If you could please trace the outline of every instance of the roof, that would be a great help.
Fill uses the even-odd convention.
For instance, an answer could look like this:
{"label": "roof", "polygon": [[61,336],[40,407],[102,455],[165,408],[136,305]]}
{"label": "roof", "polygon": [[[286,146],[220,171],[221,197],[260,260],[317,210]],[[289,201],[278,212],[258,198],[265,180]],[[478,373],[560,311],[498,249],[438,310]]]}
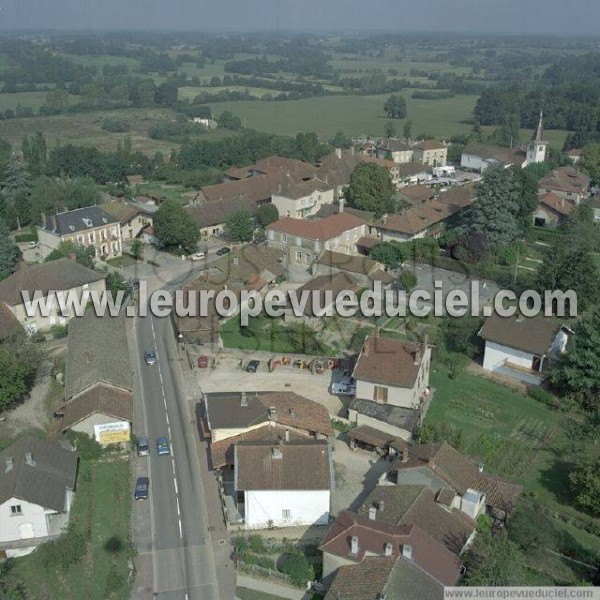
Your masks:
{"label": "roof", "polygon": [[14,335],[16,335],[23,331],[23,329],[17,318],[4,302],[0,302],[0,342]]}
{"label": "roof", "polygon": [[272,174],[285,173],[287,176],[297,180],[306,179],[311,179],[315,177],[316,169],[314,166],[306,162],[296,159],[277,156],[271,156],[258,161],[255,164],[248,167],[248,171],[258,171],[267,174]]}
{"label": "roof", "polygon": [[328,191],[333,189],[332,186],[323,182],[318,179],[313,179],[306,181],[293,182],[286,185],[274,192],[273,195],[283,196],[284,197],[293,199],[297,199],[308,196],[317,191],[323,192]]}
{"label": "roof", "polygon": [[[222,392],[205,394],[205,402],[209,428],[213,430],[224,429],[243,429],[271,421],[286,426],[301,430],[320,433],[328,436],[333,433],[328,411],[323,405],[308,399],[293,392],[274,392]],[[270,407],[275,408],[275,414],[270,413]],[[245,406],[241,404],[245,397]]]}
{"label": "roof", "polygon": [[520,148],[511,148],[482,143],[472,140],[467,143],[462,154],[467,154],[479,157],[485,160],[493,160],[505,166],[513,164],[520,165],[526,160],[526,155]]}
{"label": "roof", "polygon": [[532,140],[536,142],[543,142],[544,140],[543,116],[543,111],[540,111],[540,113],[538,125],[532,136]]}
{"label": "roof", "polygon": [[438,194],[436,190],[426,185],[410,185],[400,189],[398,193],[400,196],[408,198],[408,200],[414,204],[420,204],[435,198]]}
{"label": "roof", "polygon": [[424,173],[431,173],[431,168],[424,164],[420,162],[416,161],[410,161],[410,162],[399,164],[397,165],[400,178],[401,177],[408,177]]}
{"label": "roof", "polygon": [[205,201],[187,206],[185,210],[189,215],[198,228],[204,228],[224,224],[230,216],[238,212],[244,211],[254,215],[257,209],[257,200],[251,197],[234,197],[209,201]]}
{"label": "roof", "polygon": [[331,215],[325,218],[310,221],[285,217],[267,226],[266,229],[311,240],[325,241],[333,239],[341,235],[345,232],[362,226],[366,223],[365,220],[345,212]]}
{"label": "roof", "polygon": [[352,255],[326,250],[318,257],[317,264],[328,267],[354,273],[368,275],[372,274],[375,270],[380,269],[382,265],[376,261],[363,255]]}
{"label": "roof", "polygon": [[357,165],[363,161],[364,156],[352,153],[351,151],[346,151],[338,155],[335,151],[319,160],[318,177],[323,181],[335,186],[344,186],[349,184],[352,173]]}
{"label": "roof", "polygon": [[511,484],[482,472],[467,458],[446,442],[429,443],[409,447],[408,461],[396,460],[390,468],[390,472],[397,471],[400,479],[400,473],[405,469],[426,468],[432,470],[436,475],[445,481],[460,494],[464,495],[469,488],[486,494],[486,503],[490,506],[508,512],[512,511],[515,503],[522,490],[521,486]]}
{"label": "roof", "polygon": [[371,279],[374,281],[380,281],[383,286],[389,285],[395,281],[396,279],[392,273],[384,271],[380,269],[378,269],[371,274]]}
{"label": "roof", "polygon": [[414,148],[424,151],[433,150],[439,150],[447,148],[441,141],[431,139],[429,140],[425,140],[415,145]]}
{"label": "roof", "polygon": [[69,324],[65,392],[67,401],[97,383],[103,383],[130,391],[132,387],[132,379],[125,325],[125,318],[122,314],[117,317],[106,316],[98,317],[93,310],[87,310],[84,316],[72,319]]}
{"label": "roof", "polygon": [[0,299],[11,306],[23,304],[22,291],[28,291],[31,297],[38,289],[45,297],[50,290],[59,291],[64,291],[72,289],[104,279],[107,274],[89,269],[70,259],[65,258],[54,261],[28,266],[19,270],[0,282]]}
{"label": "roof", "polygon": [[[357,281],[345,271],[334,273],[330,273],[315,277],[296,290],[296,295],[299,302],[303,292],[310,292],[306,303],[303,308],[303,315],[310,316],[321,316],[321,312],[325,310],[329,305],[327,292],[331,292],[331,299],[335,305],[337,295],[343,291],[357,291],[359,288]],[[314,305],[312,292],[318,292],[318,305]],[[288,295],[288,307],[293,307],[291,300]]]}
{"label": "roof", "polygon": [[386,159],[378,158],[374,156],[362,156],[360,161],[367,163],[375,164],[384,168],[389,169],[394,169],[398,168],[398,164],[393,162],[392,160]]}
{"label": "roof", "polygon": [[130,391],[114,388],[103,384],[99,384],[86,391],[64,405],[64,416],[60,422],[60,427],[62,431],[67,429],[94,414],[106,415],[121,421],[133,422],[133,397]]}
{"label": "roof", "polygon": [[[53,443],[30,436],[24,436],[0,453],[0,504],[13,497],[42,507],[60,512],[65,512],[67,499],[66,492],[75,488],[77,473],[78,458],[75,453]],[[7,471],[7,462],[9,458],[13,460],[11,469]],[[26,453],[31,453],[31,464],[27,462]]]}
{"label": "roof", "polygon": [[391,442],[395,441],[396,438],[388,433],[383,432],[367,425],[361,425],[349,431],[349,438],[380,448],[386,448]]}
{"label": "roof", "polygon": [[383,149],[393,151],[412,151],[412,148],[400,139],[398,138],[383,138],[380,142],[377,147],[379,149]]}
{"label": "roof", "polygon": [[145,212],[141,207],[118,201],[111,201],[113,202],[108,202],[101,205],[102,209],[120,222],[125,223],[129,221],[139,214]]}
{"label": "roof", "polygon": [[419,419],[418,412],[414,409],[395,406],[388,404],[381,404],[374,402],[370,399],[365,400],[355,398],[350,404],[349,409],[353,410],[363,415],[399,428],[412,432]]}
{"label": "roof", "polygon": [[289,429],[272,422],[268,422],[255,429],[248,430],[241,434],[213,442],[210,445],[211,464],[214,469],[218,469],[228,465],[234,465],[234,447],[237,442],[258,441],[277,444],[285,439],[287,435],[290,441],[306,440],[306,434],[300,433],[293,429]]}
{"label": "roof", "polygon": [[[323,204],[319,209],[315,215],[316,217],[321,219],[340,212],[340,203],[332,203],[330,204]],[[368,222],[372,220],[375,213],[358,209],[344,205],[342,212],[345,212],[360,218]]]}
{"label": "roof", "polygon": [[571,215],[576,207],[573,204],[567,200],[551,192],[548,192],[538,198],[538,204],[544,205],[560,215],[567,216]]}
{"label": "roof", "polygon": [[485,323],[478,334],[485,340],[532,354],[543,356],[548,353],[556,335],[561,327],[561,323],[553,317],[525,317],[521,315],[510,317],[502,317],[495,313],[485,320]]}
{"label": "roof", "polygon": [[382,242],[379,238],[368,236],[361,236],[356,243],[357,246],[360,246],[366,249],[370,249],[376,246]]}
{"label": "roof", "polygon": [[288,179],[284,177],[274,176],[263,176],[251,177],[244,179],[207,186],[202,188],[199,195],[206,201],[231,200],[243,200],[252,201],[256,203],[268,201],[281,184]]}
{"label": "roof", "polygon": [[137,185],[142,184],[144,183],[144,179],[142,175],[126,175],[125,178],[128,184],[131,185]]}
{"label": "roof", "polygon": [[383,501],[384,510],[377,510],[374,519],[397,525],[417,525],[433,538],[442,543],[450,550],[456,554],[460,554],[475,529],[475,522],[464,513],[457,509],[450,510],[435,500],[439,490],[435,491],[425,486],[415,485],[385,485],[375,487],[365,500],[362,506],[357,510],[358,514],[368,518],[370,507],[378,508]]}
{"label": "roof", "polygon": [[[45,231],[52,231],[58,235],[63,236],[90,229],[118,223],[120,221],[98,206],[90,206],[69,211],[57,214],[46,219]],[[56,223],[56,229],[53,230],[53,219]]]}
{"label": "roof", "polygon": [[539,189],[559,191],[562,192],[583,194],[587,192],[591,180],[588,175],[578,170],[570,165],[557,168],[552,170],[544,177],[539,180],[538,185]]}
{"label": "roof", "polygon": [[384,384],[394,387],[412,388],[417,378],[423,359],[423,349],[421,344],[411,342],[386,339],[370,335],[365,341],[352,375],[355,379]]}
{"label": "roof", "polygon": [[236,491],[281,490],[281,491],[330,490],[333,486],[332,466],[329,443],[325,441],[307,440],[305,441],[293,441],[275,444],[260,442],[240,442],[235,445],[234,474]]}
{"label": "roof", "polygon": [[[454,585],[459,578],[461,566],[460,559],[443,545],[424,532],[418,525],[395,525],[378,520],[372,520],[348,511],[343,511],[334,522],[323,539],[320,547],[322,551],[344,558],[349,561],[361,563],[368,554],[383,555],[386,543],[392,544],[392,556],[401,555],[403,546],[412,546],[412,562],[443,585]],[[350,541],[353,536],[358,537],[359,552],[355,555],[350,553]]]}

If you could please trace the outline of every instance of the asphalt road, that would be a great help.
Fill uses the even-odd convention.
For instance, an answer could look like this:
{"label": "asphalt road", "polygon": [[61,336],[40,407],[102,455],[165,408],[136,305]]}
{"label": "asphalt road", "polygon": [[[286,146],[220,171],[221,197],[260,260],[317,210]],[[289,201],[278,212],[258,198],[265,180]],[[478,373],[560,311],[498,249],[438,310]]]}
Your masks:
{"label": "asphalt road", "polygon": [[[145,317],[136,319],[135,332],[138,359],[137,368],[140,378],[144,432],[137,431],[137,435],[146,434],[150,440],[151,454],[145,460],[150,483],[149,501],[136,503],[134,510],[143,512],[137,516],[138,523],[146,519],[147,527],[136,528],[136,547],[152,551],[154,597],[163,600],[217,600],[219,596],[214,559],[206,523],[206,513],[197,452],[184,393],[170,318]],[[156,437],[167,436],[171,444],[171,456],[158,456],[156,449]],[[143,356],[144,349],[155,348],[158,358],[157,365],[146,366]]]}

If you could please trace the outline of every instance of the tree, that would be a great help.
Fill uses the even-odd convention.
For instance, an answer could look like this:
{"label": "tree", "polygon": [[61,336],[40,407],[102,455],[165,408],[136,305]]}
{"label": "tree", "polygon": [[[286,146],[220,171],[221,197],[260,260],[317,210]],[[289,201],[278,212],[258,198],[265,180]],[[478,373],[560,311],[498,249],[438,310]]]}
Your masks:
{"label": "tree", "polygon": [[330,141],[330,143],[334,148],[349,149],[352,145],[352,138],[344,133],[343,131],[337,131],[336,133]]}
{"label": "tree", "polygon": [[169,80],[160,84],[156,90],[155,95],[155,102],[158,106],[167,107],[171,107],[177,103],[178,95],[178,88],[176,82]]}
{"label": "tree", "polygon": [[261,226],[265,227],[279,219],[279,212],[276,206],[272,203],[268,203],[262,205],[258,207],[256,214],[256,219]]}
{"label": "tree", "polygon": [[458,229],[467,239],[478,235],[482,237],[485,249],[491,251],[495,251],[515,241],[522,233],[522,228],[518,220],[519,206],[519,185],[512,170],[499,167],[494,167],[486,170],[478,190],[478,200],[461,213]]}
{"label": "tree", "polygon": [[594,185],[600,184],[600,144],[588,144],[583,149],[583,157],[579,167],[587,173],[591,178]]}
{"label": "tree", "polygon": [[389,118],[404,119],[407,114],[407,110],[406,101],[403,96],[395,94],[390,96],[384,105],[384,110]]}
{"label": "tree", "polygon": [[59,244],[57,248],[51,251],[46,258],[44,262],[49,262],[74,255],[77,263],[90,269],[94,269],[95,265],[95,255],[96,255],[94,246],[89,246],[87,247],[76,245],[69,241],[64,241]]}
{"label": "tree", "polygon": [[483,349],[483,341],[478,334],[483,323],[481,318],[466,315],[460,318],[446,317],[443,322],[443,332],[447,349],[454,352],[459,352],[465,354],[471,358],[480,355]]}
{"label": "tree", "polygon": [[23,333],[12,337],[0,344],[0,411],[4,410],[23,397],[32,387],[41,356],[40,347],[36,345]]}
{"label": "tree", "polygon": [[382,263],[389,268],[395,268],[406,259],[407,255],[406,251],[401,245],[388,242],[382,242],[372,248],[369,253],[369,258]]}
{"label": "tree", "polygon": [[59,88],[56,88],[47,92],[45,104],[46,110],[45,109],[46,114],[60,114],[69,106],[69,95],[67,91]]}
{"label": "tree", "polygon": [[600,408],[600,307],[596,307],[593,311],[583,316],[574,326],[574,335],[570,336],[567,346],[567,352],[555,362],[550,372],[550,381],[562,391],[575,394],[587,408]]}
{"label": "tree", "polygon": [[0,220],[0,280],[4,279],[13,273],[14,268],[21,258],[21,252],[10,234],[10,231],[4,222]]}
{"label": "tree", "polygon": [[254,218],[249,212],[244,211],[240,211],[233,214],[226,220],[224,228],[225,234],[228,239],[233,241],[242,242],[252,241],[255,227]]}
{"label": "tree", "polygon": [[406,290],[410,290],[416,287],[417,283],[417,277],[413,271],[406,271],[401,273],[398,279],[398,283],[400,287]]}
{"label": "tree", "polygon": [[242,125],[241,121],[239,117],[233,115],[230,110],[224,110],[219,116],[216,120],[219,127],[228,129],[233,130],[237,130],[241,129]]}
{"label": "tree", "polygon": [[28,164],[30,172],[35,176],[39,176],[45,172],[47,160],[47,146],[45,136],[39,131],[33,135],[24,138],[22,144],[22,149],[23,155]]}
{"label": "tree", "polygon": [[404,137],[407,142],[411,139],[412,135],[412,127],[413,125],[412,120],[408,120],[404,123],[403,130],[403,135]]}
{"label": "tree", "polygon": [[397,132],[395,123],[392,121],[386,121],[385,125],[384,126],[384,136],[387,138],[393,138],[395,137]]}
{"label": "tree", "polygon": [[555,541],[553,525],[548,517],[535,506],[521,502],[508,522],[507,527],[509,538],[517,544],[523,552],[529,555],[539,553],[555,549]]}
{"label": "tree", "polygon": [[188,253],[194,252],[199,236],[199,230],[189,215],[179,203],[173,200],[166,200],[159,208],[154,217],[154,226],[155,234],[160,243],[166,247],[173,248],[179,246]]}
{"label": "tree", "polygon": [[389,213],[394,211],[394,202],[393,198],[395,191],[389,173],[385,168],[375,164],[369,163],[360,163],[355,168],[350,179],[350,183],[345,195],[351,207],[376,213],[378,215]]}
{"label": "tree", "polygon": [[285,336],[294,352],[310,355],[318,355],[323,353],[323,348],[317,337],[315,330],[305,323],[295,323],[284,329]]}
{"label": "tree", "polygon": [[137,238],[132,242],[130,250],[131,254],[135,260],[140,260],[143,255],[143,245],[140,239]]}
{"label": "tree", "polygon": [[574,494],[576,502],[582,509],[594,517],[600,517],[600,458],[593,458],[585,456],[578,466],[570,473],[569,477],[571,489]]}

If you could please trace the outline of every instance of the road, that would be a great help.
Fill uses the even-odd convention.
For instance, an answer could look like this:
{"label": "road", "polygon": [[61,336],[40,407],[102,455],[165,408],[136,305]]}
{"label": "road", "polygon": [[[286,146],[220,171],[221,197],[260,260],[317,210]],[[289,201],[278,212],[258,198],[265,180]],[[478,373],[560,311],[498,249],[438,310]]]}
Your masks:
{"label": "road", "polygon": [[[145,317],[136,319],[135,337],[138,360],[135,367],[140,375],[141,417],[145,431],[135,433],[149,435],[151,456],[139,460],[146,461],[147,473],[150,479],[150,497],[148,503],[137,503],[133,509],[142,513],[136,516],[136,547],[152,551],[153,597],[163,600],[217,600],[219,596],[213,553],[206,522],[206,511],[198,456],[185,397],[171,322],[168,318]],[[158,456],[155,445],[156,437],[168,436],[172,447],[171,456]],[[146,366],[143,357],[144,349],[155,348],[158,358],[158,365]]]}

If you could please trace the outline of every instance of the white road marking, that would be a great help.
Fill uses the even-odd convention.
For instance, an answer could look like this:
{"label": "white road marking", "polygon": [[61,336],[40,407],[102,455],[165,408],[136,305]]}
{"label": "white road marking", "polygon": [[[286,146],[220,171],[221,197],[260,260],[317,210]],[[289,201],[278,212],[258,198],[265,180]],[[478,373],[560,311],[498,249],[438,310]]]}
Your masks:
{"label": "white road marking", "polygon": [[170,426],[168,412],[166,414],[166,420],[167,426]]}
{"label": "white road marking", "polygon": [[181,515],[180,508],[179,500],[180,499],[176,498],[177,512],[179,517]]}
{"label": "white road marking", "polygon": [[178,522],[180,537],[183,538],[182,526],[182,522],[180,518],[178,521]]}
{"label": "white road marking", "polygon": [[[178,494],[178,486],[177,479],[178,478],[174,477],[174,482],[175,492],[177,496]],[[178,512],[179,514],[179,500],[177,497],[177,502]]]}

